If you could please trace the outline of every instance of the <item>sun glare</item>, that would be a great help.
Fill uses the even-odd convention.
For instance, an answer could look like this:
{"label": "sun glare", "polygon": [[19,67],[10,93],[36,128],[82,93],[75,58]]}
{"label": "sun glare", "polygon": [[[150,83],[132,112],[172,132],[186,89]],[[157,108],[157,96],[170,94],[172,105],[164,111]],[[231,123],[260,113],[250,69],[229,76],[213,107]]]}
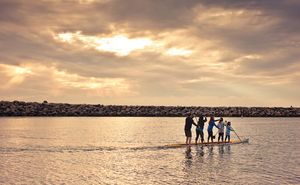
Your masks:
{"label": "sun glare", "polygon": [[135,50],[142,49],[151,44],[152,42],[151,40],[143,38],[130,39],[122,35],[118,35],[110,38],[107,38],[97,39],[96,42],[98,45],[96,48],[97,50],[101,50],[111,52],[119,54],[117,55],[125,56]]}
{"label": "sun glare", "polygon": [[16,75],[32,74],[30,73],[32,73],[31,69],[24,67],[14,67],[16,68],[12,70],[12,73]]}
{"label": "sun glare", "polygon": [[19,66],[12,65],[0,64],[0,70],[6,74],[6,75],[11,76],[21,76],[29,74],[32,74],[32,72],[31,68],[27,67]]}
{"label": "sun glare", "polygon": [[125,56],[136,50],[142,49],[151,44],[153,44],[151,40],[147,38],[129,38],[123,35],[116,35],[111,37],[107,37],[87,36],[80,33],[82,32],[77,32],[73,33],[67,32],[68,33],[63,33],[57,34],[54,38],[62,42],[66,42],[70,44],[77,44],[85,48],[93,48],[99,51],[102,51],[114,53],[117,55],[121,56]]}
{"label": "sun glare", "polygon": [[1,73],[9,79],[7,82],[7,85],[18,84],[22,83],[27,76],[32,74],[32,72],[31,68],[27,67],[16,66],[12,65],[0,64],[0,75]]}
{"label": "sun glare", "polygon": [[58,34],[55,38],[58,40],[63,41],[61,42],[66,42],[71,43],[73,41],[74,37],[73,35],[75,34],[71,33],[67,32],[69,33],[62,33]]}
{"label": "sun glare", "polygon": [[191,55],[192,53],[192,51],[191,50],[181,49],[176,48],[172,48],[168,50],[167,50],[166,54],[172,56],[182,56],[187,57]]}

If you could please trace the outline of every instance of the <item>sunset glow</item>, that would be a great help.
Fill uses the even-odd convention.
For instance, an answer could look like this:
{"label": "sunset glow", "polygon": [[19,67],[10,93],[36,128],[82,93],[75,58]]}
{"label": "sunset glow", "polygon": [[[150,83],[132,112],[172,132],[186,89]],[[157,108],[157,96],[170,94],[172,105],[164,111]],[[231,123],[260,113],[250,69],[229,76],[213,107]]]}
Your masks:
{"label": "sunset glow", "polygon": [[135,50],[142,49],[151,44],[152,42],[151,40],[144,38],[136,38],[130,39],[123,35],[118,35],[110,37],[104,37],[86,36],[81,34],[81,32],[77,32],[75,33],[62,33],[58,34],[55,38],[63,42],[67,42],[67,43],[71,44],[75,42],[80,42],[76,44],[79,44],[84,46],[82,47],[92,48],[96,49],[96,50],[115,53],[116,55],[125,56],[129,54],[133,51]]}
{"label": "sunset glow", "polygon": [[183,49],[172,48],[170,49],[166,52],[167,55],[176,56],[185,56],[187,57],[191,55],[192,53],[192,51]]}
{"label": "sunset glow", "polygon": [[[47,79],[46,83],[49,83],[49,88],[53,88],[51,86],[55,85],[55,92],[62,91],[65,89],[72,89],[78,91],[84,91],[85,93],[92,94],[109,97],[114,96],[119,96],[130,93],[135,94],[130,92],[130,86],[125,79],[119,78],[104,78],[86,77],[64,71],[59,71],[55,66],[35,65],[37,64],[27,63],[26,67],[22,67],[11,65],[0,65],[0,74],[8,81],[7,86],[2,86],[3,89],[11,89],[18,85],[22,84],[26,84],[35,83],[36,86],[43,86],[44,81],[33,80],[33,78],[43,79]],[[46,93],[51,93],[51,91]]]}
{"label": "sunset glow", "polygon": [[5,87],[14,84],[19,84],[23,82],[27,76],[32,74],[32,72],[30,68],[17,66],[2,64],[0,64],[0,76],[1,74],[2,78],[7,79],[7,80],[4,86],[2,87]]}
{"label": "sunset glow", "polygon": [[117,104],[144,105],[154,104],[161,105],[258,106],[300,106],[300,77],[299,48],[300,44],[299,27],[299,2],[292,0],[283,1],[275,0],[270,3],[255,0],[241,3],[237,1],[164,1],[78,0],[63,1],[59,0],[27,1],[6,0],[0,3],[3,10],[0,11],[1,25],[0,81],[2,85],[0,94],[3,100],[13,100],[36,101],[43,99],[56,102]]}

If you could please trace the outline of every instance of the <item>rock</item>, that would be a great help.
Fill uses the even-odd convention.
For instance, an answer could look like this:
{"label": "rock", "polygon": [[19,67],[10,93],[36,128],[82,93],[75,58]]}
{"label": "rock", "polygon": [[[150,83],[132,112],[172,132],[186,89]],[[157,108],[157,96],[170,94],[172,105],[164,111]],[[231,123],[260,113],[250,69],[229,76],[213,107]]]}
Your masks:
{"label": "rock", "polygon": [[98,104],[94,105],[84,104],[50,103],[43,101],[43,103],[31,102],[15,101],[11,102],[7,101],[0,101],[0,116],[150,116],[154,117],[163,116],[163,117],[170,116],[186,116],[189,112],[198,116],[200,115],[209,116],[213,115],[217,117],[221,116],[226,117],[232,116],[237,117],[243,116],[244,117],[300,117],[300,108],[290,107],[285,108],[283,107],[206,107],[194,106],[190,107],[180,106],[125,106],[104,105]]}

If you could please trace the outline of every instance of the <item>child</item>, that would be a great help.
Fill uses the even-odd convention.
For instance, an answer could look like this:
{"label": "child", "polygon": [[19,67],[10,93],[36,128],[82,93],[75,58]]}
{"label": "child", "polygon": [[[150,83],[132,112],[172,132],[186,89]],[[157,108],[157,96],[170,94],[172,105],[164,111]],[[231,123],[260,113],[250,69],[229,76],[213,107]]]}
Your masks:
{"label": "child", "polygon": [[220,138],[223,143],[224,137],[224,129],[225,123],[223,122],[223,118],[221,117],[217,126],[218,126],[219,130],[218,131],[219,133],[218,142],[220,141]]}
{"label": "child", "polygon": [[231,126],[231,122],[228,122],[226,126],[226,132],[225,143],[228,137],[228,142],[230,142],[230,131],[234,131],[233,130]]}

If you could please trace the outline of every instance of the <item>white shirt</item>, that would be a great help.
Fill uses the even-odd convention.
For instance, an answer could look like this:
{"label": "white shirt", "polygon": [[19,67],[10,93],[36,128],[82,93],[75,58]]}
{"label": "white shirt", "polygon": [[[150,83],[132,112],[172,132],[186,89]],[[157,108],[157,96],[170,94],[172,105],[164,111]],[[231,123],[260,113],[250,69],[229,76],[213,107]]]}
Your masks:
{"label": "white shirt", "polygon": [[230,131],[232,131],[233,130],[231,126],[229,125],[227,125],[226,130],[226,135],[230,135]]}
{"label": "white shirt", "polygon": [[219,122],[217,126],[219,127],[219,133],[224,133],[224,128],[225,124],[222,120],[221,122]]}

